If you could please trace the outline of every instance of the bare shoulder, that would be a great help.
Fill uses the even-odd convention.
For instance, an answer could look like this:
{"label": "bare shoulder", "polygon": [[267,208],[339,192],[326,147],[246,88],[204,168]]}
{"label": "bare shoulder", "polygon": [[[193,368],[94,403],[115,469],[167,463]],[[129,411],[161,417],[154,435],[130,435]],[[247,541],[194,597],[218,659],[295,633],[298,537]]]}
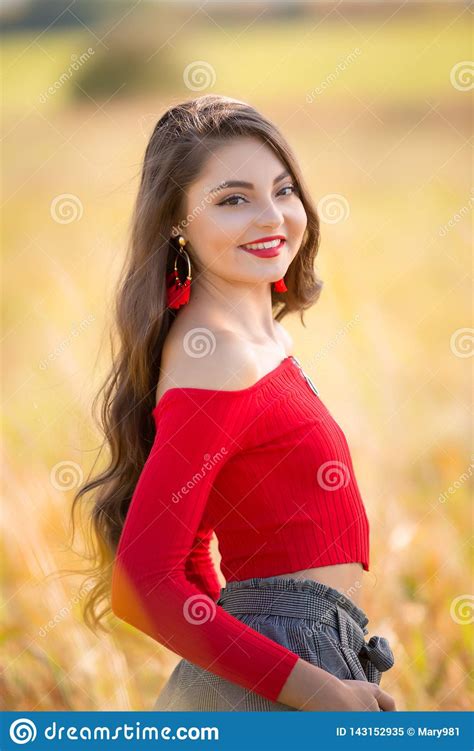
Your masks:
{"label": "bare shoulder", "polygon": [[225,331],[215,332],[205,328],[201,329],[196,328],[183,336],[168,337],[162,352],[161,371],[156,393],[156,404],[160,400],[165,392],[172,388],[191,388],[221,390],[238,390],[246,388],[256,382],[261,374],[262,366],[248,345],[231,332]]}
{"label": "bare shoulder", "polygon": [[[255,350],[233,332],[226,330],[214,330],[209,327],[194,327],[190,330],[184,326],[179,327],[175,324],[165,342],[162,353],[160,378],[156,391],[156,404],[160,400],[166,391],[173,388],[193,388],[230,391],[244,389],[252,385],[281,362],[281,353],[263,358],[256,354]],[[283,352],[288,356],[293,353],[293,341],[291,336],[282,324],[275,320],[275,332],[281,344]]]}
{"label": "bare shoulder", "polygon": [[286,329],[280,322],[275,320],[274,322],[275,326],[275,329],[280,337],[285,351],[288,356],[293,354],[293,348],[294,346],[292,337]]}

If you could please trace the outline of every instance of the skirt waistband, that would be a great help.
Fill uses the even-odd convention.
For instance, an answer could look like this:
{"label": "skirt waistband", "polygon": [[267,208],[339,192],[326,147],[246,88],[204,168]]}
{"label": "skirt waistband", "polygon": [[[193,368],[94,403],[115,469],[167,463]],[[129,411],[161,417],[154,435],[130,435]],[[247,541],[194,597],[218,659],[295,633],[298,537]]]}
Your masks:
{"label": "skirt waistband", "polygon": [[314,622],[307,625],[310,630],[315,632],[323,628],[323,624],[334,627],[337,631],[341,650],[354,678],[364,679],[364,675],[371,682],[380,683],[382,673],[394,665],[394,656],[389,643],[385,637],[372,635],[367,643],[364,638],[368,631],[368,618],[364,611],[345,595],[338,590],[311,579],[293,579],[274,576],[263,578],[257,577],[240,581],[231,581],[222,589],[218,602],[226,611],[237,616],[253,613],[303,619],[308,619]]}
{"label": "skirt waistband", "polygon": [[230,614],[249,613],[261,613],[316,620],[332,623],[338,608],[342,608],[362,629],[363,634],[367,634],[368,617],[363,610],[339,590],[311,579],[295,579],[273,576],[264,578],[256,577],[239,581],[230,581],[222,590],[218,601]]}

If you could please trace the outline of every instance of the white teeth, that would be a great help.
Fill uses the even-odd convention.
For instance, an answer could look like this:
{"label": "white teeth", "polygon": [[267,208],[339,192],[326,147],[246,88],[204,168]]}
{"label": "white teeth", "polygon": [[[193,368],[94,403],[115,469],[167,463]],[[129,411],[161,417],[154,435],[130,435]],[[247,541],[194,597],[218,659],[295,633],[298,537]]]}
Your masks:
{"label": "white teeth", "polygon": [[244,248],[253,249],[266,249],[276,247],[283,241],[279,239],[274,240],[260,243],[256,243],[243,245]]}

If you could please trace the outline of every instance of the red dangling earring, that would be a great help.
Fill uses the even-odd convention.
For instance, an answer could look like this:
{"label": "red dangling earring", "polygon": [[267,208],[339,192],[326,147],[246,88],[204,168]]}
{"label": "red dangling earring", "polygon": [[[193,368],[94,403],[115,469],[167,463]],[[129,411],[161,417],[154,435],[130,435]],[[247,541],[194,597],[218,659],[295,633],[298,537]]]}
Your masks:
{"label": "red dangling earring", "polygon": [[191,266],[188,253],[183,249],[186,244],[185,238],[179,235],[179,245],[180,243],[179,253],[186,258],[188,269],[187,276],[183,283],[180,281],[177,268],[178,255],[175,256],[174,269],[167,277],[167,304],[170,309],[178,309],[180,306],[188,303],[190,298],[191,272]]}
{"label": "red dangling earring", "polygon": [[274,283],[274,291],[279,292],[286,292],[287,288],[283,277],[281,279],[275,282]]}

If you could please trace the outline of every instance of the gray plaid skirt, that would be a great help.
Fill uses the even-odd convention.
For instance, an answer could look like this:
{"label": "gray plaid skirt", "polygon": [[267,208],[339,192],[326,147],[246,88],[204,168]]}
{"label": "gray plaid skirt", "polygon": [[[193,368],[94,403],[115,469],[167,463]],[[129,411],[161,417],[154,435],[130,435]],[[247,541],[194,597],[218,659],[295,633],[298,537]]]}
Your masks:
{"label": "gray plaid skirt", "polygon": [[[288,579],[274,576],[265,578],[256,577],[246,580],[229,582],[222,590],[217,604],[247,625],[291,650],[303,659],[342,679],[364,680],[380,684],[381,673],[394,665],[394,656],[387,639],[373,634],[366,643],[368,617],[356,604],[338,590],[310,579]],[[297,711],[293,707],[273,701],[210,672],[182,658],[162,689],[153,707],[157,711]]]}

